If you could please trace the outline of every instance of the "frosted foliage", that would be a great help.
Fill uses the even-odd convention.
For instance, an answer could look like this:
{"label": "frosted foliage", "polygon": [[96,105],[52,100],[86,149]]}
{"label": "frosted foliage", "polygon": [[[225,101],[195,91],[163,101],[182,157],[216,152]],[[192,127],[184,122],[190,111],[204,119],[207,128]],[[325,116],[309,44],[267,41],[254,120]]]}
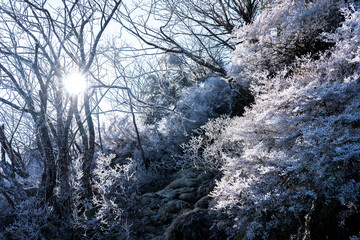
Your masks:
{"label": "frosted foliage", "polygon": [[[178,106],[174,112],[171,112],[159,122],[152,125],[145,124],[139,120],[137,122],[138,129],[145,158],[151,161],[150,167],[155,169],[170,170],[179,168],[182,164],[176,156],[181,154],[181,149],[179,145],[188,140],[191,133],[195,129],[206,123],[210,119],[214,118],[231,111],[231,97],[229,84],[223,80],[218,78],[212,77],[197,86],[189,87],[182,90]],[[141,153],[138,146],[133,124],[132,119],[128,118],[114,119],[106,132],[103,145],[107,148],[114,149],[117,153],[116,161],[121,163],[121,161],[129,157],[138,163],[142,162]],[[121,148],[121,152],[116,150]]]}
{"label": "frosted foliage", "polygon": [[226,158],[224,153],[228,154],[234,149],[229,149],[227,143],[226,139],[223,132],[230,122],[230,118],[224,116],[211,120],[207,123],[194,131],[196,135],[191,138],[186,144],[183,144],[184,153],[183,156],[184,160],[189,163],[196,168],[206,171],[213,170],[220,170]]}
{"label": "frosted foliage", "polygon": [[48,239],[48,235],[56,236],[56,239],[112,239],[115,234],[121,234],[127,237],[129,228],[128,217],[125,211],[135,203],[135,196],[137,189],[135,184],[138,180],[135,176],[135,169],[140,169],[136,162],[130,161],[126,164],[121,165],[117,164],[112,164],[115,155],[111,154],[107,156],[103,154],[98,155],[96,167],[93,172],[93,186],[94,194],[92,199],[84,199],[83,195],[84,189],[82,185],[82,164],[80,159],[73,159],[70,179],[71,217],[67,218],[59,218],[55,212],[55,208],[47,205],[44,206],[39,198],[34,197],[20,203],[17,207],[17,220],[6,229],[6,233],[13,239]]}
{"label": "frosted foliage", "polygon": [[94,189],[98,194],[94,196],[93,200],[94,204],[97,208],[96,217],[102,224],[108,228],[109,232],[113,231],[126,223],[125,213],[123,215],[123,209],[125,209],[127,204],[131,204],[132,201],[134,201],[133,196],[136,192],[135,184],[136,180],[134,176],[137,167],[135,163],[131,163],[121,165],[117,164],[113,165],[112,161],[115,157],[115,153],[108,156],[102,154],[97,157],[97,165],[94,171]]}
{"label": "frosted foliage", "polygon": [[178,135],[182,132],[188,135],[194,129],[199,127],[208,121],[209,119],[217,117],[221,115],[230,113],[231,109],[231,91],[227,82],[218,78],[213,77],[208,79],[203,83],[198,86],[191,87],[183,89],[177,109],[178,114],[171,115],[163,119],[160,123],[161,127],[160,130],[165,133]]}
{"label": "frosted foliage", "polygon": [[83,200],[82,195],[83,189],[81,183],[82,174],[80,161],[78,159],[73,161],[73,173],[71,181],[73,190],[72,199],[75,205],[71,208],[73,212],[72,221],[73,228],[80,230],[80,232],[87,232],[93,234],[88,238],[82,235],[82,239],[106,239],[107,235],[121,232],[126,233],[128,227],[127,216],[125,211],[128,206],[135,202],[134,197],[136,190],[135,183],[137,179],[134,177],[137,166],[135,162],[131,162],[121,165],[111,163],[115,157],[115,154],[105,155],[100,153],[96,161],[96,167],[93,172],[93,182],[94,194],[91,200]]}
{"label": "frosted foliage", "polygon": [[[213,194],[217,201],[217,208],[228,211],[233,220],[233,227],[247,239],[258,239],[260,235],[264,239],[270,239],[274,229],[292,229],[293,236],[305,232],[305,215],[311,211],[311,207],[318,198],[339,202],[344,208],[341,218],[345,218],[356,210],[353,206],[359,206],[360,180],[360,80],[359,76],[360,70],[360,12],[351,8],[343,10],[345,20],[335,33],[323,34],[323,41],[331,41],[336,45],[330,51],[319,56],[317,60],[306,58],[298,59],[291,69],[292,75],[288,77],[287,70],[274,76],[271,84],[264,84],[254,88],[259,93],[252,108],[247,110],[244,116],[234,118],[223,132],[223,137],[228,139],[238,150],[240,157],[227,157],[223,169],[224,177],[218,182]],[[268,24],[267,16],[262,16],[253,31],[259,31],[261,20]],[[329,4],[323,0],[318,4]],[[294,3],[285,3],[293,7]],[[248,26],[247,33],[252,30]]]}
{"label": "frosted foliage", "polygon": [[328,46],[319,39],[320,32],[327,31],[335,28],[338,24],[340,20],[339,15],[336,10],[338,5],[336,1],[328,0],[309,1],[301,0],[299,1],[284,1],[260,14],[252,24],[246,25],[234,31],[234,41],[238,44],[233,54],[232,62],[231,75],[241,84],[246,86],[257,77],[254,72],[267,72],[267,74],[272,74],[293,62],[295,58],[309,53],[313,54],[322,49]]}
{"label": "frosted foliage", "polygon": [[[172,134],[171,137],[167,131],[160,131],[157,125],[147,125],[138,120],[137,125],[145,158],[151,160],[150,171],[146,171],[143,166],[138,166],[141,170],[136,171],[134,177],[143,179],[137,183],[143,180],[147,183],[149,179],[145,180],[148,177],[152,178],[150,172],[161,165],[161,168],[171,169],[176,168],[177,163],[172,156],[179,154],[180,149],[179,145],[185,140],[184,136]],[[132,161],[132,165],[136,163],[141,165],[143,161],[137,141],[136,135],[133,124],[132,119],[124,117],[126,118],[114,119],[106,132],[103,143],[106,149],[111,149],[110,152],[116,152],[117,157],[114,160],[115,163],[123,164]],[[168,131],[175,131],[174,129]]]}
{"label": "frosted foliage", "polygon": [[[53,212],[53,208],[47,205],[40,207],[40,201],[35,198],[30,198],[17,206],[17,220],[10,226],[6,229],[6,232],[11,234],[14,237],[10,239],[26,239],[33,240],[41,238],[42,239],[46,239],[46,234],[44,234],[51,224],[49,220],[50,220],[54,217],[52,213]],[[56,234],[57,237],[61,238],[61,233],[59,230],[59,234]]]}
{"label": "frosted foliage", "polygon": [[350,240],[360,240],[360,232],[358,236],[352,236],[351,235]]}

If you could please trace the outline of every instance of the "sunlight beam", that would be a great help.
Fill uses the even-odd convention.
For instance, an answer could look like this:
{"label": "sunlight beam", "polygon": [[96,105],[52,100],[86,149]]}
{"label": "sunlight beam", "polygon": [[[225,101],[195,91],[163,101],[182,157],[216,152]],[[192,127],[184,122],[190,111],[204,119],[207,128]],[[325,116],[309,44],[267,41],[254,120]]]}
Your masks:
{"label": "sunlight beam", "polygon": [[85,91],[87,87],[85,76],[82,74],[75,72],[75,73],[68,74],[64,80],[64,86],[67,92],[72,95],[77,95]]}

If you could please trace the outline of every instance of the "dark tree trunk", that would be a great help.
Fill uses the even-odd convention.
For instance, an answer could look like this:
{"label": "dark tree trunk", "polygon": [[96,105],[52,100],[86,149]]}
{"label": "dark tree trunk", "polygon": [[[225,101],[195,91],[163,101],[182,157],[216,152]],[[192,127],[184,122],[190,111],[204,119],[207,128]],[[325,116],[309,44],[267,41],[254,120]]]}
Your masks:
{"label": "dark tree trunk", "polygon": [[87,91],[84,95],[84,104],[85,108],[86,120],[88,127],[88,131],[89,135],[88,140],[88,150],[84,152],[83,169],[83,182],[85,190],[85,196],[89,199],[92,195],[92,180],[91,171],[95,150],[95,131],[90,108],[89,96]]}

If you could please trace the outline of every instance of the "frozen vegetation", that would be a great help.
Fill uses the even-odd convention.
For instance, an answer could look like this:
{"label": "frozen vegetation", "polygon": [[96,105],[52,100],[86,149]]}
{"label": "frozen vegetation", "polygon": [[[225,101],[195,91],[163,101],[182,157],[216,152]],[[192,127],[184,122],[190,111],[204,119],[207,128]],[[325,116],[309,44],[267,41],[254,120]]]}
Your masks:
{"label": "frozen vegetation", "polygon": [[[4,123],[0,130],[0,239],[166,239],[173,240],[232,239],[251,240],[255,239],[284,240],[360,239],[360,6],[358,1],[315,0],[307,1],[238,1],[206,0],[187,0],[177,4],[171,0],[162,0],[150,8],[156,13],[153,21],[166,22],[158,32],[146,27],[146,21],[139,24],[131,17],[129,8],[123,8],[121,0],[92,8],[95,17],[101,8],[102,17],[94,19],[84,11],[92,5],[64,2],[66,14],[55,21],[44,8],[48,5],[28,2],[2,5],[0,10],[10,24],[1,25],[2,32],[13,27],[13,38],[0,38],[0,54],[7,57],[0,61],[0,124]],[[142,42],[166,53],[148,63],[134,61],[125,68],[119,67],[119,52],[129,49],[103,43],[97,52],[96,34],[90,34],[94,39],[88,44],[81,36],[89,21],[105,29],[107,20],[113,18]],[[83,98],[67,95],[51,78],[58,79],[56,68],[63,63],[50,60],[65,53],[68,66],[77,59],[94,79],[94,87],[86,90]],[[101,85],[109,89],[120,88],[122,92],[110,95],[112,110],[121,108],[122,114],[114,114],[102,123],[98,99],[108,93],[91,91]],[[29,37],[28,53],[12,52],[8,44],[24,34]],[[31,15],[40,24],[39,15],[53,23],[47,30],[20,16],[16,9]],[[121,82],[105,83],[101,79],[103,65]],[[67,38],[77,40],[79,47],[73,42],[60,41],[62,28]],[[46,37],[47,31],[54,31],[52,40]],[[160,12],[175,15],[167,19]],[[206,8],[212,4],[218,13]],[[21,24],[34,28],[28,32]],[[45,62],[51,67],[47,75]],[[45,63],[38,62],[38,57],[44,58]],[[73,28],[74,33],[68,31],[65,26]],[[145,58],[156,54],[150,51]],[[136,4],[143,12],[147,9]],[[40,42],[32,43],[38,37]]]}

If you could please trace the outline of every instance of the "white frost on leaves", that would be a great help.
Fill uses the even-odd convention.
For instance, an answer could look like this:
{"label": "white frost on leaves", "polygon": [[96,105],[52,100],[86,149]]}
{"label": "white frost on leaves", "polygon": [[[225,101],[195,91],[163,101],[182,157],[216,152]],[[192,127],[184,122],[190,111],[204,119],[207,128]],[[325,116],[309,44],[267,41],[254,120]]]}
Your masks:
{"label": "white frost on leaves", "polygon": [[[336,31],[322,35],[323,41],[332,41],[336,44],[328,51],[321,54],[315,60],[308,56],[295,59],[292,65],[287,67],[286,71],[279,71],[269,80],[267,72],[263,71],[263,77],[257,79],[256,84],[253,88],[256,95],[255,104],[241,117],[235,117],[229,121],[216,140],[226,160],[222,168],[224,174],[212,194],[217,201],[217,208],[227,211],[235,221],[236,229],[244,233],[244,239],[254,239],[260,235],[265,239],[272,231],[286,225],[299,224],[298,219],[303,219],[305,213],[310,212],[313,201],[320,196],[326,199],[339,201],[344,207],[358,204],[360,185],[358,176],[360,165],[359,161],[360,153],[360,83],[359,79],[360,65],[359,57],[360,53],[360,11],[353,7],[349,7],[342,10],[345,20]],[[255,63],[254,68],[270,62],[270,66],[281,63],[284,59],[278,59],[279,55],[275,55],[270,51],[277,51],[290,41],[289,48],[299,40],[325,26],[330,19],[327,15],[327,7],[332,1],[318,0],[306,7],[299,8],[303,1],[295,2],[287,1],[275,9],[265,13],[256,20],[254,24],[245,27],[237,32],[237,38],[256,36],[258,41],[252,45],[240,44],[234,54],[234,61],[241,65]],[[280,47],[267,45],[270,37],[286,36]],[[223,151],[224,147],[237,150],[237,154]],[[247,75],[259,70],[247,68]],[[274,27],[279,30],[277,35],[273,32]],[[301,17],[304,22],[294,22]],[[266,29],[272,29],[267,37]],[[250,53],[244,57],[244,52]]]}

